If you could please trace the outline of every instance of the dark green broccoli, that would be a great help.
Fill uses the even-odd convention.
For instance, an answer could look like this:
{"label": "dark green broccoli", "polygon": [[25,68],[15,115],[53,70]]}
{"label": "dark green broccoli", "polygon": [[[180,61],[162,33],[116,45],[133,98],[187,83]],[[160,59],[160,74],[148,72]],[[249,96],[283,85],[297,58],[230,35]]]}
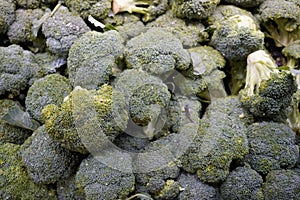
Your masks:
{"label": "dark green broccoli", "polygon": [[172,10],[175,16],[180,17],[178,18],[198,19],[204,19],[211,15],[215,9],[216,7],[220,2],[220,0],[174,0],[172,3]]}
{"label": "dark green broccoli", "polygon": [[24,166],[20,157],[20,148],[21,146],[9,143],[4,144],[0,143],[0,199],[27,199],[38,200],[42,199],[49,200],[56,200],[57,198],[55,189],[49,186],[34,183],[31,179],[26,170],[25,166]]}
{"label": "dark green broccoli", "polygon": [[73,12],[79,13],[80,15],[83,19],[87,19],[89,15],[90,15],[98,19],[103,19],[107,17],[111,8],[111,6],[112,0],[87,0],[83,1],[79,0],[64,0],[64,2],[69,9]]}
{"label": "dark green broccoli", "polygon": [[1,59],[0,68],[1,73],[0,76],[0,96],[6,93],[14,97],[19,95],[21,91],[26,89],[30,85],[33,83],[34,79],[38,74],[39,70],[37,63],[35,61],[34,56],[31,52],[24,50],[20,46],[16,45],[11,45],[7,47],[0,47],[0,61]]}
{"label": "dark green broccoli", "polygon": [[0,20],[0,34],[5,34],[7,31],[9,27],[13,22],[15,18],[15,11],[16,7],[14,1],[12,0],[0,0],[0,13],[1,11]]}
{"label": "dark green broccoli", "polygon": [[177,179],[179,183],[181,188],[180,189],[181,191],[178,197],[178,200],[199,200],[197,199],[206,200],[217,200],[218,198],[218,194],[217,189],[209,185],[203,183],[194,175],[182,173]]}
{"label": "dark green broccoli", "polygon": [[69,177],[69,178],[58,181],[56,185],[57,185],[57,190],[56,188],[57,194],[57,196],[59,200],[85,200],[86,198],[83,191],[79,190],[79,189],[76,184],[75,174],[74,174]]}
{"label": "dark green broccoli", "polygon": [[107,166],[99,161],[97,157],[89,156],[81,162],[80,166],[76,174],[76,184],[81,191],[83,191],[87,200],[92,200],[96,199],[101,200],[112,200],[122,198],[124,198],[134,191],[135,178],[132,173],[128,173],[112,168],[114,166]]}
{"label": "dark green broccoli", "polygon": [[264,200],[264,197],[262,188],[263,180],[261,176],[254,170],[249,167],[251,166],[247,166],[245,167],[239,167],[234,170],[228,175],[226,179],[222,184],[220,188],[220,192],[223,200]]}
{"label": "dark green broccoli", "polygon": [[70,50],[67,62],[68,62],[68,69],[70,80],[72,86],[79,86],[83,87],[87,89],[96,89],[100,87],[103,83],[108,83],[110,76],[112,76],[112,68],[117,65],[118,61],[122,58],[124,49],[123,40],[120,34],[116,31],[108,31],[104,33],[94,32],[96,31],[90,31],[81,36],[80,38],[75,41]]}
{"label": "dark green broccoli", "polygon": [[112,3],[112,10],[114,14],[121,13],[119,12],[138,13],[143,15],[142,21],[146,22],[150,21],[154,19],[158,16],[166,12],[168,8],[168,0],[156,0],[152,1],[148,0],[113,0]]}
{"label": "dark green broccoli", "polygon": [[224,2],[232,4],[238,6],[248,8],[259,6],[261,3],[265,1],[266,0],[254,0],[256,1],[250,0],[224,0]]}
{"label": "dark green broccoli", "polygon": [[34,83],[29,89],[27,94],[25,103],[26,107],[26,111],[30,113],[33,118],[41,122],[43,122],[42,117],[42,110],[46,105],[50,104],[54,104],[58,106],[62,104],[63,100],[71,91],[71,86],[67,78],[64,77],[58,74],[50,74],[52,75],[45,76],[45,77],[34,82]]}
{"label": "dark green broccoli", "polygon": [[267,36],[272,38],[278,47],[286,46],[290,43],[296,40],[300,39],[300,3],[296,0],[279,0],[275,1],[271,0],[266,0],[260,5],[259,10],[259,17],[262,25],[267,31]]}
{"label": "dark green broccoli", "polygon": [[263,188],[265,200],[271,200],[278,199],[283,200],[300,199],[300,173],[296,171],[290,170],[274,170],[269,173],[266,177],[266,181],[263,185]]}
{"label": "dark green broccoli", "polygon": [[238,14],[230,17],[216,24],[216,28],[212,36],[210,43],[213,47],[220,51],[225,58],[232,61],[238,61],[245,60],[249,54],[253,52],[263,48],[264,40],[264,34],[260,31],[253,18],[252,18],[247,15],[242,15]]}
{"label": "dark green broccoli", "polygon": [[290,105],[292,98],[294,92],[296,92],[297,87],[293,77],[290,73],[283,71],[279,72],[277,66],[272,58],[265,51],[259,50],[249,55],[247,61],[247,69],[246,82],[245,89],[240,91],[240,98],[242,103],[244,107],[248,109],[250,113],[258,119],[264,119],[281,120],[287,117],[286,116],[285,109]]}
{"label": "dark green broccoli", "polygon": [[248,128],[247,133],[249,145],[249,155],[245,156],[245,160],[250,163],[251,167],[259,173],[266,174],[273,170],[284,168],[292,168],[296,163],[298,159],[299,155],[299,150],[295,142],[295,134],[289,127],[282,123],[274,122],[260,122],[251,124]]}
{"label": "dark green broccoli", "polygon": [[235,159],[240,159],[248,153],[248,143],[246,133],[246,127],[249,120],[247,112],[242,107],[237,97],[228,97],[224,98],[215,98],[208,107],[203,118],[201,119],[198,133],[192,143],[184,154],[179,158],[182,164],[182,168],[188,172],[197,174],[200,180],[205,183],[215,183],[224,181],[229,173],[230,163]]}
{"label": "dark green broccoli", "polygon": [[128,41],[126,45],[125,56],[126,66],[129,68],[133,68],[145,71],[152,74],[160,75],[168,71],[173,69],[184,70],[188,69],[191,61],[188,53],[185,49],[184,51],[181,41],[165,29],[159,28],[150,28],[147,32],[135,37]]}
{"label": "dark green broccoli", "polygon": [[182,42],[183,46],[188,48],[198,46],[200,42],[206,41],[208,38],[208,34],[205,30],[204,26],[201,22],[197,21],[190,21],[178,18],[174,16],[171,10],[168,10],[164,15],[160,16],[154,21],[152,22],[147,24],[147,27],[160,27],[165,29],[175,35]]}

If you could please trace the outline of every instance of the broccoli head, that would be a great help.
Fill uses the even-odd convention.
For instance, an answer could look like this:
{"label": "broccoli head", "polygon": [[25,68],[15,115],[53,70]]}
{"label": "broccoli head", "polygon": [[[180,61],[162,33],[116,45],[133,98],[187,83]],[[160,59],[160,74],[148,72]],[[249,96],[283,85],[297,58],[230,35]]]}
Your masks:
{"label": "broccoli head", "polygon": [[249,54],[253,52],[263,48],[264,40],[264,34],[260,31],[253,18],[252,18],[247,15],[239,15],[239,14],[230,17],[221,22],[216,24],[216,28],[213,34],[210,42],[212,46],[221,52],[224,57],[231,61],[240,61],[246,59]]}
{"label": "broccoli head", "polygon": [[13,22],[15,18],[15,11],[16,7],[14,1],[12,0],[0,0],[0,13],[1,11],[0,20],[0,34],[5,34],[7,31],[9,27]]}
{"label": "broccoli head", "polygon": [[251,166],[247,166],[245,167],[239,167],[234,170],[228,175],[226,179],[222,184],[220,188],[222,199],[227,200],[264,200],[264,197],[262,188],[263,180],[261,176],[254,170],[249,167]]}
{"label": "broccoli head", "polygon": [[297,145],[295,145],[295,134],[289,127],[282,123],[274,122],[259,122],[251,124],[248,128],[247,133],[249,145],[249,155],[245,156],[245,160],[249,163],[253,169],[262,174],[266,174],[273,170],[284,168],[292,168],[296,163],[298,159],[299,155],[299,150]]}
{"label": "broccoli head", "polygon": [[175,16],[180,17],[178,18],[198,19],[204,19],[211,15],[215,9],[216,7],[220,2],[220,0],[174,0],[172,4],[172,10]]}
{"label": "broccoli head", "polygon": [[151,74],[160,75],[172,69],[185,70],[189,68],[190,62],[190,57],[187,51],[183,49],[182,42],[165,29],[159,28],[150,28],[147,32],[135,37],[128,41],[126,45],[125,58],[127,68],[133,68],[143,70]]}
{"label": "broccoli head", "polygon": [[274,170],[269,173],[266,177],[266,181],[263,185],[263,188],[265,200],[271,200],[278,199],[283,200],[300,199],[300,173],[296,171],[290,170]]}
{"label": "broccoli head", "polygon": [[293,41],[300,39],[300,4],[293,0],[279,0],[275,1],[271,0],[266,0],[260,5],[259,10],[259,17],[262,24],[267,31],[267,36],[272,38],[278,47],[286,46]]}

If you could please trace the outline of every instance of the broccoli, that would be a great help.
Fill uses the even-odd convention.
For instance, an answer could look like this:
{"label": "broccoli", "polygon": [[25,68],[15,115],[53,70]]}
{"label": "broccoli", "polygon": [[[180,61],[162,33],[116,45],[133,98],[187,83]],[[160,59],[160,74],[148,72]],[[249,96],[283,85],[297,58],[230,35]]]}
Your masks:
{"label": "broccoli", "polygon": [[240,61],[245,59],[251,53],[258,50],[263,48],[264,40],[264,34],[260,31],[253,18],[252,18],[247,15],[242,15],[238,14],[230,17],[221,22],[216,24],[216,28],[212,36],[210,43],[213,47],[220,51],[224,57],[231,61]]}
{"label": "broccoli", "polygon": [[76,185],[76,183],[75,174],[72,174],[69,178],[61,180],[57,182],[57,187],[56,192],[57,190],[57,196],[59,200],[85,200],[86,198],[83,191],[79,190],[79,189]]}
{"label": "broccoli", "polygon": [[44,52],[42,53],[36,53],[35,55],[35,59],[37,63],[41,69],[43,75],[47,75],[59,72],[64,72],[65,68],[65,64],[67,63],[67,59],[58,55],[53,54],[48,52]]}
{"label": "broccoli", "polygon": [[220,188],[220,192],[223,200],[264,200],[264,197],[262,188],[263,180],[261,176],[254,170],[249,167],[251,166],[247,166],[243,167],[238,167],[231,172],[230,173],[222,184]]}
{"label": "broccoli", "polygon": [[253,169],[262,174],[266,174],[273,170],[284,168],[292,168],[296,163],[298,159],[299,155],[299,150],[295,142],[295,134],[289,127],[282,123],[276,122],[257,122],[252,124],[248,127],[247,134],[249,145],[249,154],[245,156],[245,160],[250,164]]}
{"label": "broccoli", "polygon": [[164,15],[160,16],[154,21],[147,24],[147,27],[160,27],[165,29],[175,35],[182,43],[185,48],[189,48],[193,47],[198,46],[200,42],[206,41],[208,38],[208,34],[205,30],[204,26],[201,22],[197,21],[190,21],[178,18],[174,16],[171,10],[168,10]]}
{"label": "broccoli", "polygon": [[279,71],[276,64],[271,57],[264,51],[260,50],[253,53],[248,56],[247,63],[247,69],[246,82],[245,89],[240,91],[240,98],[243,105],[251,113],[258,119],[264,119],[281,120],[286,118],[286,108],[290,105],[292,98],[294,92],[296,92],[297,87],[293,77],[291,74],[285,71]]}
{"label": "broccoli", "polygon": [[0,199],[30,199],[37,200],[41,199],[50,200],[56,200],[57,198],[55,189],[50,186],[39,184],[34,183],[31,179],[27,172],[25,167],[22,162],[21,158],[19,157],[20,151],[21,146],[9,143],[3,144],[0,143]]}
{"label": "broccoli", "polygon": [[75,154],[61,147],[59,143],[53,140],[47,133],[44,126],[42,126],[36,130],[31,137],[27,139],[23,145],[22,158],[24,164],[27,168],[29,174],[33,181],[37,183],[41,183],[45,184],[54,183],[62,179],[69,177],[73,172],[78,160],[78,156]]}
{"label": "broccoli", "polygon": [[198,133],[194,140],[185,153],[180,158],[181,163],[184,170],[191,173],[197,173],[200,180],[205,183],[217,183],[225,180],[227,175],[228,175],[231,162],[235,159],[240,159],[248,153],[248,143],[246,133],[245,135],[247,125],[250,119],[248,114],[242,107],[237,97],[228,97],[224,98],[215,98],[208,107],[203,117],[200,122]]}
{"label": "broccoli", "polygon": [[15,18],[15,11],[16,7],[14,1],[12,0],[0,0],[0,13],[1,11],[0,20],[0,34],[5,34],[7,31],[9,27],[13,22]]}
{"label": "broccoli", "polygon": [[179,17],[180,18],[197,19],[201,20],[206,18],[212,14],[216,7],[220,2],[220,0],[174,0],[172,3],[172,10],[175,16]]}
{"label": "broccoli", "polygon": [[58,74],[50,74],[52,75],[48,75],[43,78],[36,81],[34,83],[29,89],[27,93],[25,104],[26,106],[26,111],[30,113],[33,118],[41,122],[43,122],[42,117],[42,110],[46,105],[50,104],[54,104],[58,106],[62,104],[63,100],[71,91],[71,86],[68,79]]}
{"label": "broccoli", "polygon": [[250,0],[224,0],[224,2],[236,5],[237,6],[248,8],[250,8],[258,6],[265,1],[267,0],[254,0],[256,1]]}
{"label": "broccoli", "polygon": [[300,134],[300,90],[298,89],[296,93],[294,95],[292,100],[291,107],[288,114],[288,118],[287,121],[289,125],[295,132],[295,133]]}
{"label": "broccoli", "polygon": [[180,70],[184,70],[188,69],[191,61],[189,55],[187,51],[183,49],[182,42],[173,35],[166,30],[161,28],[151,28],[145,33],[140,35],[133,38],[127,42],[126,47],[125,54],[126,68],[133,68],[146,71],[151,74],[159,75],[163,74],[168,71],[174,69]]}
{"label": "broccoli", "polygon": [[290,170],[274,170],[269,173],[266,177],[266,181],[263,185],[263,188],[265,200],[269,200],[278,199],[283,200],[300,199],[300,173],[296,171]]}
{"label": "broccoli", "polygon": [[67,60],[69,76],[72,87],[79,86],[83,87],[87,89],[96,89],[105,83],[108,83],[111,75],[112,77],[112,68],[116,66],[121,59],[122,58],[124,49],[123,40],[119,33],[116,31],[108,31],[104,33],[94,32],[96,31],[91,31],[86,33],[76,40],[69,51],[69,55]]}
{"label": "broccoli", "polygon": [[18,96],[22,90],[25,90],[28,86],[32,84],[35,79],[38,75],[39,69],[37,64],[35,61],[34,56],[31,52],[24,50],[20,46],[16,45],[11,45],[7,47],[0,47],[0,61],[1,59],[0,68],[1,73],[0,76],[0,95],[4,95],[6,93],[12,97]]}
{"label": "broccoli", "polygon": [[15,0],[15,1],[17,5],[18,6],[22,8],[29,9],[34,9],[39,7],[41,2],[40,0]]}
{"label": "broccoli", "polygon": [[105,165],[96,159],[98,157],[89,156],[82,161],[78,170],[76,174],[76,184],[81,191],[83,191],[87,200],[99,199],[100,200],[111,200],[125,197],[130,194],[134,190],[135,178],[132,173],[128,173],[115,169]]}
{"label": "broccoli", "polygon": [[199,200],[197,199],[206,200],[217,200],[218,198],[218,194],[217,189],[209,185],[205,184],[198,180],[196,176],[194,175],[182,173],[178,178],[178,181],[180,185],[181,189],[181,191],[178,197],[178,200]]}
{"label": "broccoli", "polygon": [[279,0],[275,1],[271,0],[266,0],[260,5],[259,10],[259,18],[263,27],[267,30],[267,36],[273,39],[275,43],[278,47],[286,46],[292,42],[296,40],[300,39],[300,5],[297,1],[293,0]]}
{"label": "broccoli", "polygon": [[68,11],[67,7],[60,6],[53,16],[46,19],[42,26],[42,31],[46,38],[46,43],[49,51],[55,54],[66,57],[70,48],[74,41],[82,35],[91,30],[79,16]]}
{"label": "broccoli", "polygon": [[69,9],[73,12],[79,13],[80,15],[83,19],[87,19],[89,15],[90,15],[98,19],[103,19],[107,17],[110,11],[111,7],[112,0],[87,0],[83,1],[79,0],[64,0],[64,2]]}

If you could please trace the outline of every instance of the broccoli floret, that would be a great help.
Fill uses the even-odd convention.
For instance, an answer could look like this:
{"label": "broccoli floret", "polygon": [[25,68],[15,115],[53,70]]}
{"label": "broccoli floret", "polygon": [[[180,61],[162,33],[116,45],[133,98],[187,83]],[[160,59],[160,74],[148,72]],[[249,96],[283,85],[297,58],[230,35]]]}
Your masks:
{"label": "broccoli floret", "polygon": [[[112,200],[125,197],[131,193],[134,190],[135,178],[132,173],[128,173],[112,168],[114,166],[107,166],[97,160],[97,157],[89,156],[81,162],[80,166],[76,174],[76,184],[80,190],[84,191],[87,200],[92,200],[96,199],[103,200]],[[116,159],[115,157],[111,159]]]}
{"label": "broccoli floret", "polygon": [[182,155],[180,159],[183,169],[191,173],[197,172],[197,174],[200,180],[205,183],[215,183],[224,181],[229,172],[230,165],[233,159],[240,159],[248,153],[248,144],[247,137],[245,133],[247,124],[249,121],[248,114],[242,107],[237,97],[228,97],[224,98],[215,98],[208,107],[203,118],[201,119],[198,133],[193,142],[188,148],[186,152]]}
{"label": "broccoli floret", "polygon": [[195,175],[187,174],[182,173],[179,177],[178,180],[180,187],[181,191],[178,197],[179,200],[199,200],[197,199],[206,200],[217,200],[218,196],[217,189],[209,185],[205,184],[198,180],[196,176]]}
{"label": "broccoli floret", "polygon": [[288,114],[288,120],[287,120],[289,125],[296,133],[300,134],[300,90],[298,89],[296,93],[294,95],[292,100],[291,107]]}
{"label": "broccoli floret", "polygon": [[67,78],[64,77],[58,74],[53,74],[45,77],[34,82],[34,83],[29,89],[27,94],[25,103],[26,107],[26,111],[30,113],[33,118],[41,122],[43,122],[42,118],[42,114],[41,112],[44,107],[49,104],[54,104],[58,106],[62,104],[63,100],[71,91],[71,86]]}
{"label": "broccoli floret", "polygon": [[21,158],[19,157],[20,153],[20,148],[21,146],[9,143],[4,144],[0,144],[0,199],[30,199],[37,200],[41,199],[50,200],[56,200],[57,198],[55,189],[48,186],[34,183],[31,179],[27,172],[25,167],[22,162]]}
{"label": "broccoli floret", "polygon": [[59,200],[85,200],[86,198],[84,192],[77,187],[76,183],[75,174],[74,174],[69,177],[69,178],[61,180],[57,182],[57,187],[56,192],[57,190],[57,196]]}
{"label": "broccoli floret", "polygon": [[160,27],[165,29],[173,34],[179,39],[180,39],[183,45],[183,46],[188,48],[198,46],[200,42],[206,41],[208,38],[208,33],[204,31],[206,30],[204,26],[201,22],[197,21],[190,21],[178,18],[174,16],[171,10],[168,10],[164,15],[160,16],[153,22],[147,24],[147,27]]}
{"label": "broccoli floret", "polygon": [[117,31],[109,31],[102,33],[92,31],[86,33],[79,38],[75,42],[72,46],[69,52],[68,61],[68,69],[70,80],[72,86],[79,86],[83,87],[87,89],[96,89],[106,82],[107,84],[111,75],[112,77],[112,68],[116,65],[123,55],[124,47],[123,42],[124,42],[120,35]]}
{"label": "broccoli floret", "polygon": [[42,52],[44,53],[39,53],[35,54],[35,59],[41,69],[43,75],[47,75],[51,74],[56,73],[59,71],[64,71],[65,69],[64,65],[67,63],[67,59],[58,55],[52,54],[48,52]]}
{"label": "broccoli floret", "polygon": [[125,58],[127,68],[133,68],[143,70],[151,74],[160,75],[172,69],[185,70],[189,68],[190,62],[190,57],[187,51],[183,49],[182,42],[173,35],[164,29],[160,28],[151,28],[145,33],[131,39],[126,45]]}
{"label": "broccoli floret", "polygon": [[40,0],[15,0],[16,3],[19,7],[27,9],[34,9],[39,7],[41,2]]}
{"label": "broccoli floret", "polygon": [[266,0],[260,5],[259,10],[259,16],[261,23],[267,31],[267,36],[272,38],[278,47],[286,46],[293,41],[300,39],[300,5],[297,1],[289,0],[279,0],[275,1],[271,0]]}
{"label": "broccoli floret", "polygon": [[248,8],[250,8],[258,6],[266,0],[254,0],[256,1],[250,0],[224,0],[224,2],[236,5],[237,6]]}
{"label": "broccoli floret", "polygon": [[68,11],[67,7],[60,6],[53,16],[48,18],[42,25],[42,31],[46,38],[46,44],[50,52],[66,57],[70,48],[74,41],[82,35],[90,30],[90,29],[85,23],[79,16]]}
{"label": "broccoli floret", "polygon": [[39,70],[37,63],[35,61],[34,56],[31,52],[24,50],[20,46],[16,45],[11,45],[7,47],[0,47],[0,61],[1,59],[0,68],[1,73],[0,76],[0,96],[6,93],[14,97],[19,95],[21,91],[26,89],[28,85],[32,84],[34,79],[37,75]]}
{"label": "broccoli floret", "polygon": [[264,197],[262,188],[263,180],[261,176],[254,170],[249,167],[251,166],[247,166],[245,167],[239,167],[234,170],[228,175],[226,179],[222,184],[220,188],[220,192],[223,200],[264,200]]}
{"label": "broccoli floret", "polygon": [[259,173],[266,174],[273,170],[284,168],[292,168],[296,163],[298,159],[299,155],[299,150],[295,142],[295,134],[289,127],[282,123],[274,122],[258,122],[251,124],[248,128],[247,133],[249,145],[249,155],[245,156],[245,160],[250,163],[251,167]]}
{"label": "broccoli floret", "polygon": [[67,150],[60,146],[60,144],[52,139],[47,133],[44,126],[42,126],[36,130],[31,137],[27,139],[23,145],[24,151],[22,151],[22,159],[24,164],[27,168],[29,174],[33,181],[37,183],[41,183],[45,184],[54,183],[62,179],[69,177],[73,172],[77,163],[78,159],[77,155],[68,150]]}
{"label": "broccoli floret", "polygon": [[269,173],[266,177],[266,181],[263,185],[263,188],[265,200],[271,200],[278,199],[283,200],[300,199],[300,173],[292,170],[274,170]]}
{"label": "broccoli floret", "polygon": [[216,29],[213,34],[210,42],[212,46],[221,52],[223,56],[229,60],[234,61],[240,61],[245,59],[251,53],[258,50],[263,48],[264,40],[264,34],[261,32],[253,19],[247,15],[239,15],[239,14],[230,17],[221,22],[216,25]]}
{"label": "broccoli floret", "polygon": [[1,11],[0,20],[0,34],[5,34],[7,31],[9,27],[13,22],[15,18],[15,11],[16,7],[13,0],[0,0],[0,13]]}
{"label": "broccoli floret", "polygon": [[83,19],[87,19],[89,15],[90,15],[97,19],[103,19],[107,17],[110,11],[111,7],[112,0],[87,0],[83,1],[79,0],[64,0],[65,3],[68,8],[73,12],[79,13],[80,15]]}
{"label": "broccoli floret", "polygon": [[175,16],[180,17],[178,18],[198,19],[204,19],[211,15],[215,9],[216,7],[220,2],[220,0],[174,0],[172,4],[172,10]]}

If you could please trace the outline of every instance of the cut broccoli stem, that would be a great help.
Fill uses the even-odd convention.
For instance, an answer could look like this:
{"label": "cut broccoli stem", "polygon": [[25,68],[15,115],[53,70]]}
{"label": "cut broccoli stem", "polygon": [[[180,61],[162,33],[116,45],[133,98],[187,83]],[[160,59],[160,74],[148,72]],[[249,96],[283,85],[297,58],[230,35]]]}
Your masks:
{"label": "cut broccoli stem", "polygon": [[149,0],[113,0],[112,5],[112,10],[114,14],[116,14],[120,12],[124,12],[133,13],[133,12],[143,14],[148,14],[149,11],[147,7],[153,2]]}

